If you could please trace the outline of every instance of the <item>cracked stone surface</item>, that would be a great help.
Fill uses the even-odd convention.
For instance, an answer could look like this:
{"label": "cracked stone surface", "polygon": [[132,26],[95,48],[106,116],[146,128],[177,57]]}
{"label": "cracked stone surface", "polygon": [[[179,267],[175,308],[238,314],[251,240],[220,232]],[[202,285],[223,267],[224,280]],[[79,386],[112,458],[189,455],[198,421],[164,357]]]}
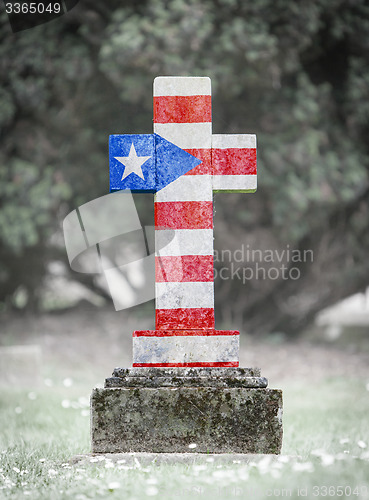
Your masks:
{"label": "cracked stone surface", "polygon": [[[143,386],[133,387],[109,387],[94,389],[91,398],[91,424],[92,452],[99,453],[148,452],[153,453],[187,453],[190,444],[196,444],[196,453],[261,453],[276,454],[280,453],[282,442],[282,391],[273,389],[240,387],[220,387],[215,385],[226,379],[222,377],[210,377],[207,386],[191,386],[192,382],[186,385],[161,387]],[[115,370],[114,374],[121,373],[121,377],[114,377],[124,381],[128,378],[144,378],[130,375],[123,368],[121,372]],[[171,381],[167,370],[161,373],[163,379]],[[244,379],[262,379],[266,381],[263,377],[244,376]],[[234,375],[238,369],[232,369],[235,382],[242,378]],[[247,376],[252,372],[246,371]]]}
{"label": "cracked stone surface", "polygon": [[148,388],[161,387],[235,387],[260,388],[267,388],[268,382],[266,378],[260,376],[260,369],[256,368],[225,368],[221,367],[171,368],[163,368],[154,367],[150,368],[117,368],[113,371],[113,375],[105,380],[105,388],[122,387],[144,387]]}

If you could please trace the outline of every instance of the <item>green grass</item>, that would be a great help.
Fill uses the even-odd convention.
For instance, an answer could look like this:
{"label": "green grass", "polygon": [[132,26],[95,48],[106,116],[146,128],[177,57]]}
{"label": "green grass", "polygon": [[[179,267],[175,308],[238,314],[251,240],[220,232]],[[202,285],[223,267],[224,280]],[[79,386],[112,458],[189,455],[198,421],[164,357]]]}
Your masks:
{"label": "green grass", "polygon": [[244,498],[254,499],[275,497],[302,498],[369,498],[369,394],[363,380],[342,378],[326,379],[323,383],[312,385],[298,381],[284,386],[284,443],[281,459],[258,458],[246,465],[241,463],[221,464],[208,458],[198,465],[143,465],[139,461],[131,465],[120,463],[115,464],[107,460],[71,465],[70,460],[74,455],[90,453],[89,435],[88,398],[90,387],[81,386],[45,388],[34,392],[9,390],[0,392],[0,498],[63,499],[81,500],[92,498],[127,500],[155,497],[163,500],[181,498],[221,499]]}

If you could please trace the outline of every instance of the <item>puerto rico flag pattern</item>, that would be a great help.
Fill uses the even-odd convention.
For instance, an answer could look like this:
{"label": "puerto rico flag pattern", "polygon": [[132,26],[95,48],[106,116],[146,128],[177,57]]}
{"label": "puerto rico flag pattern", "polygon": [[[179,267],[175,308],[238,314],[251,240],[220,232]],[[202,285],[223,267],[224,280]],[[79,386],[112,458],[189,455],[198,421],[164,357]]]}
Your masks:
{"label": "puerto rico flag pattern", "polygon": [[214,312],[213,245],[213,191],[252,192],[256,190],[256,137],[252,135],[212,135],[211,108],[211,83],[208,77],[157,77],[154,82],[154,133],[190,154],[201,162],[163,187],[157,186],[155,197],[156,281],[156,330],[133,332],[133,367],[201,367],[239,367],[239,331],[215,331]]}

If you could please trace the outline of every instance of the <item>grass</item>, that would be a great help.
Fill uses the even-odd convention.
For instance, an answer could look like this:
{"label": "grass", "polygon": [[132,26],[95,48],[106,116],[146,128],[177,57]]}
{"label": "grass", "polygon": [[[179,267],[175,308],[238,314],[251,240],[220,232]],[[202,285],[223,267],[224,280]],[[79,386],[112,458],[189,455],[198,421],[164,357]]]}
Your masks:
{"label": "grass", "polygon": [[217,460],[205,456],[201,463],[190,465],[146,465],[137,460],[132,463],[115,463],[107,458],[100,461],[86,461],[72,466],[70,460],[74,455],[90,453],[88,405],[89,386],[47,387],[36,391],[6,390],[0,391],[0,498],[22,499],[28,496],[32,499],[70,499],[81,500],[93,498],[122,500],[154,497],[162,499],[187,498],[213,499],[286,497],[291,498],[338,497],[360,499],[369,498],[369,396],[365,380],[342,378],[327,379],[315,385],[297,381],[284,386],[284,443],[282,453],[278,460],[272,457],[259,457],[247,464],[240,463],[220,464]]}

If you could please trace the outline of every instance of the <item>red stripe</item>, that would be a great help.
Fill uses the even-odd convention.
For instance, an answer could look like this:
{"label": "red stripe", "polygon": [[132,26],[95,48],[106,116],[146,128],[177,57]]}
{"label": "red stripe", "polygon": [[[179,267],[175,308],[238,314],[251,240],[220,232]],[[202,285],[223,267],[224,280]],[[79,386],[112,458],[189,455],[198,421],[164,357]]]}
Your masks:
{"label": "red stripe", "polygon": [[154,123],[192,123],[211,122],[211,95],[194,95],[192,96],[162,96],[154,97]]}
{"label": "red stripe", "polygon": [[239,331],[225,330],[206,329],[196,330],[176,329],[178,330],[155,330],[133,331],[133,337],[161,337],[184,336],[235,336],[239,335]]}
{"label": "red stripe", "polygon": [[186,149],[185,151],[194,156],[203,162],[185,174],[186,175],[201,175],[212,174],[211,155],[211,149],[207,149]]}
{"label": "red stripe", "polygon": [[205,329],[214,328],[215,323],[214,320],[214,308],[180,308],[178,309],[156,309],[156,329],[164,330],[199,329]]}
{"label": "red stripe", "polygon": [[185,202],[179,201],[177,202],[155,202],[155,229],[162,229],[166,228],[175,229],[213,229],[213,205],[212,201],[187,201]]}
{"label": "red stripe", "polygon": [[198,362],[176,363],[133,363],[132,367],[239,367],[239,361],[232,361],[230,362]]}
{"label": "red stripe", "polygon": [[257,175],[257,167],[256,148],[226,148],[224,149],[212,149],[213,175]]}
{"label": "red stripe", "polygon": [[213,281],[214,277],[213,262],[213,255],[187,255],[185,256],[171,256],[155,257],[156,282],[206,282]]}
{"label": "red stripe", "polygon": [[239,361],[231,361],[229,362],[198,362],[176,363],[133,363],[132,366],[135,367],[239,367]]}

